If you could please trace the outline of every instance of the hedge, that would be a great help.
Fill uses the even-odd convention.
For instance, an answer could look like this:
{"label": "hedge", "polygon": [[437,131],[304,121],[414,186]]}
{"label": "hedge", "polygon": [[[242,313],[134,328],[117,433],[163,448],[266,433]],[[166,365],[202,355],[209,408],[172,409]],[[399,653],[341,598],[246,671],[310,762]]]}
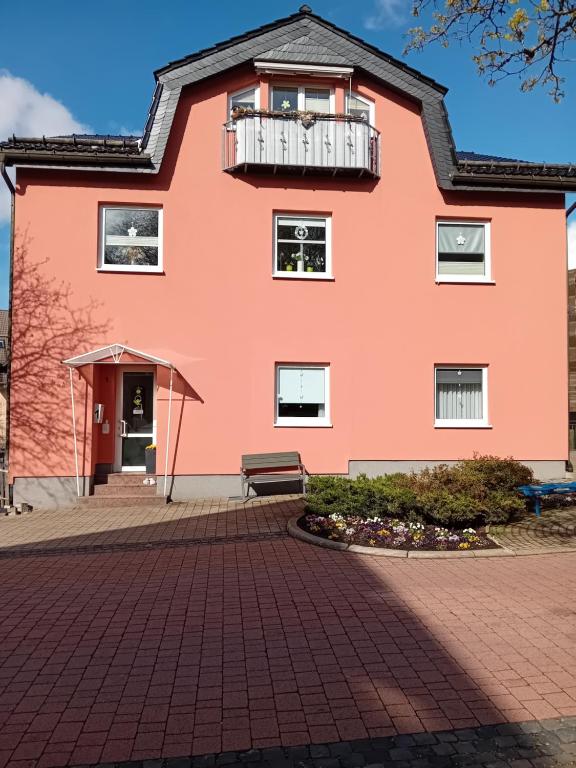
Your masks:
{"label": "hedge", "polygon": [[416,473],[407,474],[399,473],[371,478],[361,474],[356,480],[342,477],[316,476],[309,478],[306,513],[326,516],[335,513],[367,519],[371,517],[388,515],[399,519],[457,527],[478,526],[490,523],[505,523],[525,511],[525,500],[517,493],[516,486],[532,483],[534,478],[531,470],[514,459],[475,455],[473,459],[459,461],[454,466],[442,465]]}

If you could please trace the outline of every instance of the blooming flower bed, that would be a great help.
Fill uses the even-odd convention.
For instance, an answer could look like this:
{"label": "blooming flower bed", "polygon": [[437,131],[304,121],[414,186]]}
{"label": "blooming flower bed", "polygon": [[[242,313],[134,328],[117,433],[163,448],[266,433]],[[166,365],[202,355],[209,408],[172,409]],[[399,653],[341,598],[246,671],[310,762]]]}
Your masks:
{"label": "blooming flower bed", "polygon": [[389,517],[374,517],[367,519],[356,517],[347,517],[337,514],[322,516],[309,514],[300,519],[300,524],[303,529],[313,534],[335,541],[371,547],[380,547],[407,550],[451,550],[462,551],[474,549],[484,549],[497,547],[496,543],[489,539],[484,531],[467,528],[462,530],[452,529],[412,522],[408,522]]}

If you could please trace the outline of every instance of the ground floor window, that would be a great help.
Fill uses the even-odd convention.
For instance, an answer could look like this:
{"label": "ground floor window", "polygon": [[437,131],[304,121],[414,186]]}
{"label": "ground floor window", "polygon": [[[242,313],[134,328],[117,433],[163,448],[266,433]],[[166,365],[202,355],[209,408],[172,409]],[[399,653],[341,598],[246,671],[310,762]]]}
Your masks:
{"label": "ground floor window", "polygon": [[436,366],[435,371],[435,426],[459,427],[474,426],[487,426],[487,366],[476,367]]}
{"label": "ground floor window", "polygon": [[276,369],[276,415],[275,422],[277,426],[330,426],[329,401],[329,366],[297,364],[277,364]]}

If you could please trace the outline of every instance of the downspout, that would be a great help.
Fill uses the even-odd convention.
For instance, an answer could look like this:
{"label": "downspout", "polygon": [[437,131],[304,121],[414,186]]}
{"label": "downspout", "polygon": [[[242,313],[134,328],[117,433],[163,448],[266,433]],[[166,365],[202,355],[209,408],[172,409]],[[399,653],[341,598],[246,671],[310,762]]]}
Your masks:
{"label": "downspout", "polygon": [[[570,324],[570,302],[569,271],[567,268],[567,297],[568,299],[567,338],[568,372],[570,373],[570,330],[569,332]],[[574,468],[570,459],[570,415],[569,416],[569,434],[568,457],[566,464],[566,468],[568,472],[573,472]],[[576,209],[576,201],[566,210],[566,221]],[[568,412],[570,413],[570,393],[568,393]],[[566,230],[566,238],[568,234]]]}
{"label": "downspout", "polygon": [[[9,263],[9,291],[8,324],[7,375],[6,400],[6,435],[5,468],[9,469],[10,443],[10,420],[11,368],[12,346],[12,305],[13,283],[14,244],[15,238],[15,188],[7,172],[4,160],[0,160],[0,174],[4,180],[10,192],[11,197]],[[9,475],[7,475],[7,480],[6,484],[9,501],[12,504],[12,496],[11,487],[8,482]]]}

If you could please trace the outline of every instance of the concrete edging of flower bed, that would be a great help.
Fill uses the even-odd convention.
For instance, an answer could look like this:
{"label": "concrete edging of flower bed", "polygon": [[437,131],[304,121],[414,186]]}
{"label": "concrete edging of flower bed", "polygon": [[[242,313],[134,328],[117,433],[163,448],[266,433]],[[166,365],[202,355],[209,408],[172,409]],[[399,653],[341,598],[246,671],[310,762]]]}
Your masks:
{"label": "concrete edging of flower bed", "polygon": [[381,557],[422,558],[426,559],[437,558],[487,557],[502,556],[516,556],[516,552],[501,546],[491,537],[492,541],[498,545],[498,549],[473,550],[461,551],[451,551],[429,550],[425,551],[403,550],[379,547],[370,547],[329,540],[310,533],[302,529],[298,524],[302,514],[289,519],[287,525],[288,534],[295,538],[320,547],[360,554],[367,554]]}

